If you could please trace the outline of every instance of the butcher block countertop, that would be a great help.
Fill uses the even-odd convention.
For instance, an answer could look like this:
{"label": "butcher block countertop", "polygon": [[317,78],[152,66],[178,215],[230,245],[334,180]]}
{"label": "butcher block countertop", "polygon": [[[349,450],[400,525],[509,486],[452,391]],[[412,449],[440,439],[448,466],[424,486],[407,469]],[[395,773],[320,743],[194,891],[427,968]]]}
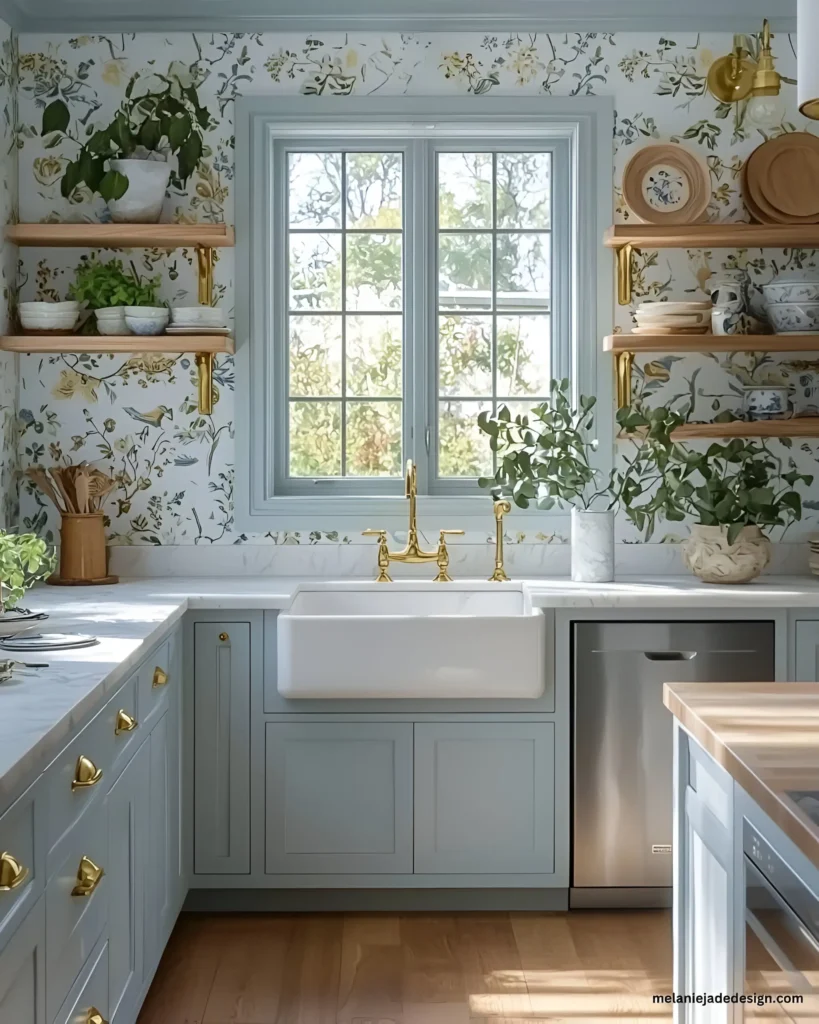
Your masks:
{"label": "butcher block countertop", "polygon": [[664,703],[687,731],[714,760],[718,762],[815,865],[819,868],[819,823],[811,819],[788,795],[789,791],[819,791],[819,683],[780,683],[718,684],[665,684]]}

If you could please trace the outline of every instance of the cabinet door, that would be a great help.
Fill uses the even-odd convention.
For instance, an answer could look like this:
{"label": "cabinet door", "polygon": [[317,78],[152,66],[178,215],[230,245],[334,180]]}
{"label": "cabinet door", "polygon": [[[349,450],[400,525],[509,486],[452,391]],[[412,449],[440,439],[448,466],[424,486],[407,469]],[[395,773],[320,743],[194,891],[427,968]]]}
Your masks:
{"label": "cabinet door", "polygon": [[246,622],[207,623],[198,621],[194,626],[194,869],[197,874],[247,874],[250,868],[250,624]]}
{"label": "cabinet door", "polygon": [[819,621],[802,620],[796,622],[795,678],[796,682],[819,682]]}
{"label": "cabinet door", "polygon": [[266,777],[265,863],[267,873],[412,873],[412,724],[385,723],[267,723],[265,739]]}
{"label": "cabinet door", "polygon": [[173,720],[170,709],[153,728],[150,739],[149,826],[149,847],[146,882],[145,963],[146,974],[150,973],[158,961],[174,925],[178,911],[175,900],[176,888],[176,865],[179,855],[179,815],[174,787],[174,752],[172,740]]}
{"label": "cabinet door", "polygon": [[554,872],[554,801],[555,779],[554,725],[550,723],[466,723],[458,724],[416,724],[415,729],[415,873],[455,873],[550,874]]}
{"label": "cabinet door", "polygon": [[45,900],[42,896],[20,925],[0,955],[0,1022],[12,1024],[45,1024]]}
{"label": "cabinet door", "polygon": [[173,918],[177,916],[182,907],[188,888],[188,869],[185,862],[183,837],[185,817],[184,813],[185,797],[183,790],[184,768],[184,696],[187,688],[182,685],[183,675],[182,640],[181,631],[177,631],[170,639],[170,665],[174,678],[180,681],[170,695],[169,712],[168,741],[170,745],[169,765],[172,800],[171,819],[173,823],[172,836],[172,853],[174,859],[170,865]]}
{"label": "cabinet door", "polygon": [[109,934],[109,997],[113,1023],[133,1020],[143,980],[146,864],[149,846],[150,739],[145,741],[108,793],[109,865],[107,871],[109,878],[108,928]]}

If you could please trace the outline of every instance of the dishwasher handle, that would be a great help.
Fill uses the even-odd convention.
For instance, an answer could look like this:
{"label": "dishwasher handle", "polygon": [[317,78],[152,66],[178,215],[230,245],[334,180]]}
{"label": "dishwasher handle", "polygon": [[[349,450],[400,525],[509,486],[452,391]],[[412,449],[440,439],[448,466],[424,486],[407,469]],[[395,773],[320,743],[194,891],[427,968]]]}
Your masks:
{"label": "dishwasher handle", "polygon": [[697,656],[697,651],[644,651],[643,654],[646,659],[653,662],[672,662],[691,661]]}

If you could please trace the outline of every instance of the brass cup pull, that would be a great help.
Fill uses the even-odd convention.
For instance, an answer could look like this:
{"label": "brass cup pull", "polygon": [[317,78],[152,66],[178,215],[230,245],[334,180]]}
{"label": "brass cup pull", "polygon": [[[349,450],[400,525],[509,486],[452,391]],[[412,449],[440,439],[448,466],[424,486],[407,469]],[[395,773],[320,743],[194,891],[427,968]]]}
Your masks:
{"label": "brass cup pull", "polygon": [[99,884],[104,874],[104,870],[86,856],[82,856],[77,873],[77,883],[72,890],[71,896],[88,896],[92,894]]}
{"label": "brass cup pull", "polygon": [[93,761],[84,755],[80,755],[77,761],[74,779],[71,784],[72,791],[83,788],[89,788],[97,784],[101,779],[103,775],[102,769],[97,768]]}
{"label": "brass cup pull", "polygon": [[157,666],[154,671],[152,682],[152,688],[159,688],[165,686],[169,680],[169,675],[161,668]]}
{"label": "brass cup pull", "polygon": [[115,735],[130,732],[137,728],[138,724],[136,719],[123,710],[119,710],[117,715],[115,727]]}
{"label": "brass cup pull", "polygon": [[20,862],[9,853],[4,851],[0,855],[0,892],[10,891],[20,887],[29,875],[29,869],[20,864]]}
{"label": "brass cup pull", "polygon": [[86,1024],[108,1024],[108,1022],[97,1009],[98,1008],[92,1006],[88,1011],[86,1019]]}

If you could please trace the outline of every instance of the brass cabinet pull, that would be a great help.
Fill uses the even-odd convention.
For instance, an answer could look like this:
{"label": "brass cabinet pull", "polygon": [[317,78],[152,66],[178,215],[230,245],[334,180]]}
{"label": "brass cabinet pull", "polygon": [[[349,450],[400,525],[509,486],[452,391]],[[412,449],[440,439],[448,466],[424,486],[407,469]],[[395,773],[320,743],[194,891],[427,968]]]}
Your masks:
{"label": "brass cabinet pull", "polygon": [[154,671],[152,683],[152,688],[159,688],[165,686],[169,680],[168,674],[161,668],[157,666]]}
{"label": "brass cabinet pull", "polygon": [[138,724],[137,720],[122,709],[118,711],[115,727],[115,735],[130,732],[137,728]]}
{"label": "brass cabinet pull", "polygon": [[15,858],[9,853],[5,851],[0,854],[0,892],[10,891],[20,887],[29,875],[29,869],[25,867]]}
{"label": "brass cabinet pull", "polygon": [[84,755],[80,755],[77,761],[74,780],[71,785],[72,790],[84,788],[89,788],[97,784],[101,779],[103,775],[102,769],[97,768],[93,761]]}
{"label": "brass cabinet pull", "polygon": [[222,642],[228,642],[230,638],[228,633],[226,632],[221,632],[219,635],[219,640]]}
{"label": "brass cabinet pull", "polygon": [[86,1024],[108,1024],[108,1022],[102,1015],[97,1008],[92,1006],[88,1011],[86,1019]]}
{"label": "brass cabinet pull", "polygon": [[87,856],[82,856],[77,873],[77,883],[72,890],[71,896],[88,896],[92,894],[99,884],[104,874],[103,868],[99,867]]}

